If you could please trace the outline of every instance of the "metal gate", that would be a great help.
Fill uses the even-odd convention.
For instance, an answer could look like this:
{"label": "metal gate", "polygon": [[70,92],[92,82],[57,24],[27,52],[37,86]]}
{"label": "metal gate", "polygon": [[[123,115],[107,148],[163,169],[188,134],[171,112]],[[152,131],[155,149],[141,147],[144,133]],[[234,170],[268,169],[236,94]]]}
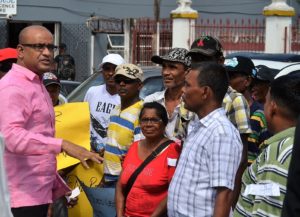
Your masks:
{"label": "metal gate", "polygon": [[218,19],[220,20],[212,19],[214,20],[206,19],[197,20],[195,27],[195,38],[205,35],[209,35],[218,38],[223,46],[225,54],[240,51],[264,52],[265,40],[265,25],[264,20],[259,20],[247,19],[249,20],[241,19],[242,20]]}
{"label": "metal gate", "polygon": [[[172,19],[162,19],[159,24],[159,29],[157,27],[157,23],[152,19],[147,18],[145,19],[138,19],[136,20],[132,29],[133,33],[131,38],[133,47],[132,52],[132,63],[140,65],[154,65],[151,61],[151,57],[156,54],[163,55],[171,49],[172,43]],[[159,31],[159,35],[156,34],[157,28]],[[159,46],[156,46],[158,42]]]}

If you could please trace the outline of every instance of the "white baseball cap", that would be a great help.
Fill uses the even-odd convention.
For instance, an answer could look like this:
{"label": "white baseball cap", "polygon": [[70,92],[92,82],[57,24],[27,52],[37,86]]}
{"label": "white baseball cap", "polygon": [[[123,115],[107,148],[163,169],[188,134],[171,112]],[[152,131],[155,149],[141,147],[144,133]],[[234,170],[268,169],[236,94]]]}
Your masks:
{"label": "white baseball cap", "polygon": [[103,58],[102,62],[99,66],[99,68],[100,70],[105,63],[109,63],[113,64],[117,66],[125,63],[125,61],[122,56],[121,56],[118,54],[109,54],[107,55]]}

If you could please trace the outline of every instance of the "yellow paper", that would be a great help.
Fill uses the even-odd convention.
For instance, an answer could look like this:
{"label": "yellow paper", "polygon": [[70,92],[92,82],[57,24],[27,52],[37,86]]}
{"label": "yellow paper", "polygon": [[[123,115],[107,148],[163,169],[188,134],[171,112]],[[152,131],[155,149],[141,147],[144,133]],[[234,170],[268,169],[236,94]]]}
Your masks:
{"label": "yellow paper", "polygon": [[[61,138],[70,141],[87,149],[90,150],[90,118],[89,107],[87,102],[79,102],[77,103],[69,103],[54,107],[55,113],[55,120],[56,138]],[[57,169],[59,170],[74,165],[80,161],[63,153],[60,153],[57,157]]]}
{"label": "yellow paper", "polygon": [[68,217],[93,217],[93,210],[84,192],[79,183],[78,179],[80,179],[85,185],[90,187],[94,187],[98,186],[103,176],[103,164],[99,164],[92,162],[89,161],[88,164],[90,168],[89,169],[85,169],[82,165],[83,164],[78,164],[67,176],[67,184],[68,184],[70,188],[75,189],[73,188],[79,187],[81,193],[80,194],[78,198],[78,204],[74,207],[68,210]]}
{"label": "yellow paper", "polygon": [[[65,139],[82,146],[89,150],[90,148],[90,129],[89,131],[90,119],[89,108],[88,103],[84,102],[85,103],[70,103],[55,107],[56,123],[56,137]],[[74,207],[68,210],[68,217],[93,217],[93,212],[92,208],[76,177],[78,177],[85,185],[93,187],[98,186],[103,176],[103,164],[97,164],[92,162],[88,162],[90,169],[86,169],[80,164],[76,165],[74,169],[66,176],[66,181],[69,187],[73,189],[79,186],[81,193],[78,198],[78,204]],[[75,164],[80,161],[64,154],[57,155],[57,165],[58,170],[68,167]]]}

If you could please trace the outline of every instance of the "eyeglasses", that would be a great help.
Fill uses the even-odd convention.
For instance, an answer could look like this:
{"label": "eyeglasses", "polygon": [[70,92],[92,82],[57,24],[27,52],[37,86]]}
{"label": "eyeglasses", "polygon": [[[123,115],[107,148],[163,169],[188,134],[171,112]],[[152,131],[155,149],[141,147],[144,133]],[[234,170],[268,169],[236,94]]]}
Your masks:
{"label": "eyeglasses", "polygon": [[115,81],[115,83],[120,84],[122,82],[126,84],[132,84],[138,82],[138,80],[136,79],[125,79],[121,78],[120,80],[120,78],[116,78]]}
{"label": "eyeglasses", "polygon": [[33,48],[34,50],[42,52],[46,48],[51,52],[55,51],[55,49],[56,51],[58,47],[52,44],[20,44],[23,46]]}
{"label": "eyeglasses", "polygon": [[142,118],[140,121],[141,124],[149,124],[147,123],[153,124],[157,124],[161,122],[162,120],[158,118]]}

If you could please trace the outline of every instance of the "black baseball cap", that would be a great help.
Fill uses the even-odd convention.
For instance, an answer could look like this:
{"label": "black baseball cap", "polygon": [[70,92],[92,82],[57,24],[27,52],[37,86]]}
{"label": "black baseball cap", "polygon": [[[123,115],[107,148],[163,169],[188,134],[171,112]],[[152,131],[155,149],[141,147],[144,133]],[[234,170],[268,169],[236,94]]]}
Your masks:
{"label": "black baseball cap", "polygon": [[235,73],[243,74],[247,76],[255,77],[256,75],[256,70],[254,64],[250,58],[241,56],[235,56],[235,57],[228,59],[226,59],[224,63],[226,70],[229,75]]}
{"label": "black baseball cap", "polygon": [[207,56],[214,56],[219,53],[222,54],[223,54],[223,49],[221,44],[218,39],[215,38],[211,36],[201,36],[201,37],[197,39],[192,43],[191,48],[187,55],[200,54]]}
{"label": "black baseball cap", "polygon": [[264,65],[259,65],[255,67],[257,72],[255,77],[254,78],[258,80],[267,82],[271,82],[275,79],[274,78],[277,74],[279,70],[273,69],[270,68]]}
{"label": "black baseball cap", "polygon": [[50,84],[55,84],[61,87],[61,85],[60,81],[56,75],[54,73],[50,72],[46,72],[45,74],[44,72],[42,79],[45,86],[52,85]]}

